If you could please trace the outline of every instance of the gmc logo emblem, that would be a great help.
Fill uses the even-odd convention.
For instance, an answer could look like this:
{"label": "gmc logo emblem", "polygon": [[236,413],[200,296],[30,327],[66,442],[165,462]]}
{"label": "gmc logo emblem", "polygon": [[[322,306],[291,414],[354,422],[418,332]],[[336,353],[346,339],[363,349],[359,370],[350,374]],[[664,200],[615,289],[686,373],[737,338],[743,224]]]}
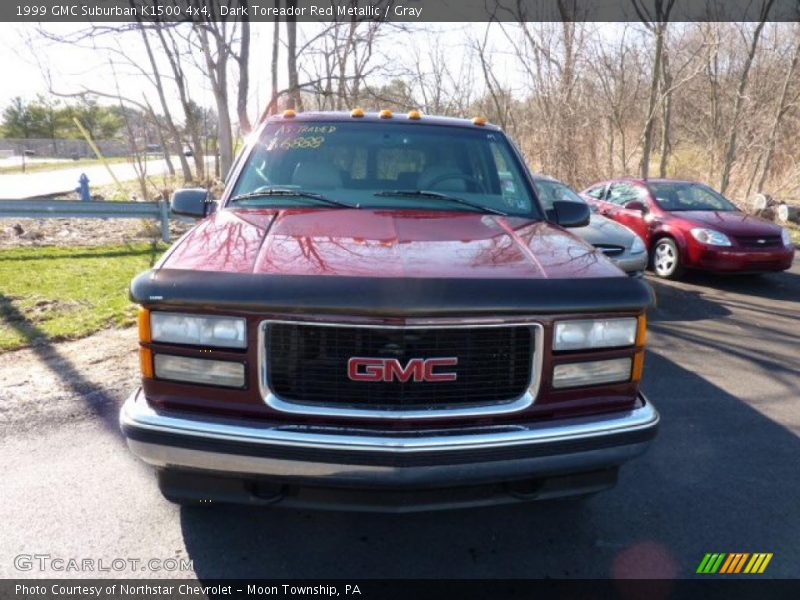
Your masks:
{"label": "gmc logo emblem", "polygon": [[398,359],[393,359],[353,357],[348,360],[348,378],[354,381],[375,382],[379,381],[388,382],[396,381],[407,382],[413,379],[414,382],[444,382],[457,380],[457,373],[437,370],[442,367],[454,366],[458,365],[458,359],[454,357],[423,359],[419,358],[411,358],[404,367]]}

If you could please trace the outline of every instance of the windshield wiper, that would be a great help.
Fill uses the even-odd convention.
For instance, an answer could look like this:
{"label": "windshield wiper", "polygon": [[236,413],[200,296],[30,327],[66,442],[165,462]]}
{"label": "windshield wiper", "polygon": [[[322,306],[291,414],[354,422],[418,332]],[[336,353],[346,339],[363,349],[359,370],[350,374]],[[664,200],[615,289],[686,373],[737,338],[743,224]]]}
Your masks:
{"label": "windshield wiper", "polygon": [[284,188],[274,188],[265,190],[256,191],[238,195],[231,198],[228,202],[233,203],[245,200],[277,196],[287,197],[291,196],[312,199],[333,206],[357,209],[360,205],[355,205],[336,200],[315,192],[306,191],[298,189]]}
{"label": "windshield wiper", "polygon": [[433,198],[454,202],[474,209],[481,212],[486,212],[503,216],[508,216],[508,213],[497,209],[472,202],[462,198],[448,195],[433,191],[423,190],[388,190],[374,193],[375,196],[383,196],[387,197],[396,196],[412,197]]}

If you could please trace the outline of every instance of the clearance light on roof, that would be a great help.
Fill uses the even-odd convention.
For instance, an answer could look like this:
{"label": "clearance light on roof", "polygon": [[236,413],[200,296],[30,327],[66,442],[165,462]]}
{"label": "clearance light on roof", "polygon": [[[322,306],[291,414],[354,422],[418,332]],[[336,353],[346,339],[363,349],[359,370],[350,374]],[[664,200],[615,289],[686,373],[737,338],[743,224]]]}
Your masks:
{"label": "clearance light on roof", "polygon": [[361,118],[365,116],[365,111],[361,108],[360,107],[352,109],[351,113],[351,117],[356,118]]}
{"label": "clearance light on roof", "polygon": [[293,109],[285,109],[283,113],[283,118],[294,118],[297,114],[295,110]]}
{"label": "clearance light on roof", "polygon": [[379,112],[379,117],[382,119],[388,119],[392,118],[393,114],[391,110],[385,109],[384,109]]}
{"label": "clearance light on roof", "polygon": [[417,120],[421,119],[422,114],[421,111],[417,110],[413,110],[408,113],[408,118],[412,120]]}
{"label": "clearance light on roof", "polygon": [[482,116],[477,116],[472,119],[472,123],[477,126],[485,126],[488,122],[487,118]]}

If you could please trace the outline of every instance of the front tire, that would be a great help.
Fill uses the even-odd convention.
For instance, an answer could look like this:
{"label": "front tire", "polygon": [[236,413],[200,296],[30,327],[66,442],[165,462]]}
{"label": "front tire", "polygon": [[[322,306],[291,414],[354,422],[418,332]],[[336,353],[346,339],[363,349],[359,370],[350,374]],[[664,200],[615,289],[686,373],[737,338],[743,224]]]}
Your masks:
{"label": "front tire", "polygon": [[652,263],[653,269],[655,273],[659,278],[668,279],[677,279],[683,274],[683,268],[679,250],[674,240],[666,237],[657,241],[653,250]]}

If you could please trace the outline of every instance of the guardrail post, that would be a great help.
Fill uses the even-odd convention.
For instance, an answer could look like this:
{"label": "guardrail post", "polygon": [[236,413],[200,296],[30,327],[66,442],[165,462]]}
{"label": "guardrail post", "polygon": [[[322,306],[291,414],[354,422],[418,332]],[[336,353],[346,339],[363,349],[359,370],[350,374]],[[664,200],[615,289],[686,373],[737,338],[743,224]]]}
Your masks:
{"label": "guardrail post", "polygon": [[162,241],[166,242],[170,242],[169,215],[169,202],[162,200],[159,201],[160,217],[161,227]]}

